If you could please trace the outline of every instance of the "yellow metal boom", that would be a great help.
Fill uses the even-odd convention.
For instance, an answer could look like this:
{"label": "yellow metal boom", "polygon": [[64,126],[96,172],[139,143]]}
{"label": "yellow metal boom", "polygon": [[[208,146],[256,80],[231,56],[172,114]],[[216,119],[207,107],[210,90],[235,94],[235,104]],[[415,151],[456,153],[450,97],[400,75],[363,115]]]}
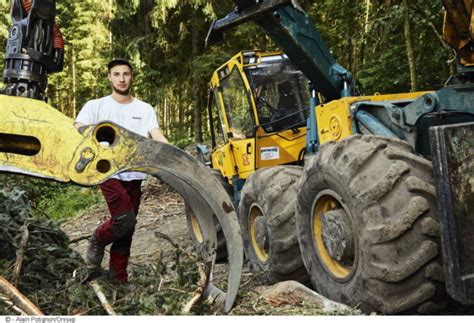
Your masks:
{"label": "yellow metal boom", "polygon": [[236,213],[230,198],[220,183],[209,173],[209,169],[195,159],[178,148],[137,135],[111,122],[105,122],[85,128],[81,135],[73,126],[73,120],[65,116],[44,102],[33,99],[0,95],[0,163],[0,171],[25,174],[63,182],[71,182],[81,185],[95,185],[101,183],[117,172],[130,169],[142,171],[158,178],[172,186],[184,199],[194,212],[202,231],[204,239],[201,255],[205,262],[213,263],[217,242],[214,219],[214,215],[218,219],[227,242],[230,268],[227,293],[221,291],[209,283],[207,287],[207,294],[225,299],[222,310],[229,311],[232,307],[239,287],[243,262],[243,251],[241,235]]}
{"label": "yellow metal boom", "polygon": [[459,63],[465,66],[474,66],[474,45],[473,41],[474,37],[474,17],[473,13],[472,0],[443,0],[443,2],[446,12],[443,31],[445,40],[456,52],[458,57]]}

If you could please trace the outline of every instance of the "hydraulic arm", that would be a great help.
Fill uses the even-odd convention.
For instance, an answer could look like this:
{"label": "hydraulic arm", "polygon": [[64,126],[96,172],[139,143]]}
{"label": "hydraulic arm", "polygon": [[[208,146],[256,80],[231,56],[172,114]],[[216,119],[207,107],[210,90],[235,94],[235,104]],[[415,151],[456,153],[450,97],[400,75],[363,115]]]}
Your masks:
{"label": "hydraulic arm", "polygon": [[[223,31],[247,22],[252,21],[261,26],[272,39],[289,57],[294,65],[298,67],[311,82],[313,87],[328,101],[342,97],[358,95],[351,73],[337,63],[307,16],[295,0],[232,0],[236,5],[236,9],[225,17],[219,20],[214,21],[208,34],[207,43],[211,44],[223,41]],[[472,0],[442,0],[446,13],[443,31],[447,43],[456,51],[460,73],[470,72],[470,67],[474,66],[474,17],[472,13]]]}
{"label": "hydraulic arm", "polygon": [[270,0],[262,1],[240,0],[232,0],[238,7],[234,11],[222,19],[215,21],[212,25],[206,41],[211,44],[221,41],[223,31],[249,21],[253,21],[261,26],[289,57],[294,65],[302,71],[310,81],[313,87],[328,101],[342,97],[356,95],[356,90],[351,73],[337,63],[307,15],[302,11],[295,1],[285,0]]}
{"label": "hydraulic arm", "polygon": [[44,100],[48,73],[61,71],[63,67],[64,49],[64,41],[58,26],[54,22],[56,13],[54,0],[13,0],[11,14],[13,23],[8,36],[5,59],[5,66],[3,76],[6,85],[5,94]]}

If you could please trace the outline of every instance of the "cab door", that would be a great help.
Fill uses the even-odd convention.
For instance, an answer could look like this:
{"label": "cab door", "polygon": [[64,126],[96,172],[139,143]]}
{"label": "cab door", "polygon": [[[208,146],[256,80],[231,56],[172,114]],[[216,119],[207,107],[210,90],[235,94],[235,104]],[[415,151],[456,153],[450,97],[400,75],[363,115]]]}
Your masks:
{"label": "cab door", "polygon": [[[222,156],[232,157],[229,161],[234,166],[233,174],[243,179],[247,178],[255,169],[255,121],[254,114],[249,101],[250,95],[250,90],[241,75],[242,70],[239,64],[230,62],[226,67],[227,73],[219,73],[219,85],[217,88],[217,101],[221,105],[224,119],[224,130],[228,139],[225,147],[222,147]],[[228,174],[231,170],[227,169]]]}

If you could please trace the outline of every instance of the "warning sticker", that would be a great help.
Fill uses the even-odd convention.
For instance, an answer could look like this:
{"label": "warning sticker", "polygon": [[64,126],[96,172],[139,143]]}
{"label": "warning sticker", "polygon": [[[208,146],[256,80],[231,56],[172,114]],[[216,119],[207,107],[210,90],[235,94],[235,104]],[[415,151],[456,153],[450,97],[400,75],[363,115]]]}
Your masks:
{"label": "warning sticker", "polygon": [[261,160],[272,160],[279,159],[280,157],[279,147],[265,147],[260,149],[261,153]]}

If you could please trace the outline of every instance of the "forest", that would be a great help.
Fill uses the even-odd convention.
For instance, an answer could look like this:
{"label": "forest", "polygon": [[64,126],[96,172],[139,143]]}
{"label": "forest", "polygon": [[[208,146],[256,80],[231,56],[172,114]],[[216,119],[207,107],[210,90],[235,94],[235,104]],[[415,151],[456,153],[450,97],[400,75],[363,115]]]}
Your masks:
{"label": "forest", "polygon": [[[213,72],[238,52],[244,50],[276,51],[280,49],[256,24],[248,23],[226,32],[224,44],[206,47],[205,39],[212,22],[227,15],[235,6],[232,0],[56,0],[56,20],[65,39],[65,58],[63,72],[49,75],[47,91],[48,103],[69,117],[73,119],[88,100],[108,95],[111,91],[107,76],[107,62],[114,58],[127,58],[134,67],[133,95],[153,106],[164,134],[172,144],[187,151],[196,143],[208,143],[211,135],[207,111],[209,81]],[[97,187],[88,188],[14,175],[0,174],[0,225],[3,229],[0,242],[5,247],[0,252],[0,278],[5,277],[36,302],[44,313],[66,315],[111,314],[89,282],[95,279],[79,255],[85,253],[87,240],[98,223],[110,214]],[[298,0],[299,5],[306,11],[338,63],[350,71],[357,80],[364,95],[411,92],[440,89],[456,71],[456,54],[445,42],[442,35],[444,16],[442,0]],[[104,284],[105,293],[118,314],[150,315],[199,314],[213,315],[219,313],[206,302],[185,312],[182,305],[195,293],[195,283],[201,274],[188,227],[192,223],[186,211],[183,198],[163,182],[150,178],[144,184],[138,231],[134,239],[135,249],[131,272],[136,289],[131,291]],[[230,314],[243,315],[293,314],[304,315],[357,315],[362,313],[358,306],[326,311],[297,299],[265,301],[260,295],[263,278],[249,272],[253,270],[247,261],[236,306]],[[0,43],[5,44],[9,33],[11,0],[0,0]],[[407,259],[417,267],[413,276],[419,281],[442,280],[427,259],[422,272],[415,256]],[[417,220],[419,224],[402,244],[413,248],[409,239],[439,234],[436,228],[424,232],[423,224],[432,222]],[[15,308],[5,300],[0,289],[0,314],[15,312]],[[215,273],[217,283],[226,286],[226,267],[222,264]],[[460,308],[457,303],[448,310],[458,314],[473,314],[474,308]],[[423,220],[432,220],[423,205],[415,210]],[[390,287],[398,279],[411,283],[397,274],[387,278]],[[373,245],[389,244],[396,238],[381,239]],[[431,255],[420,247],[417,251],[427,257],[437,257],[441,254]],[[383,220],[383,229],[390,228],[392,222]],[[401,293],[394,298],[405,301],[405,294]],[[400,177],[412,171],[411,163]],[[406,196],[417,198],[409,189]],[[0,48],[0,62],[5,52]]]}
{"label": "forest", "polygon": [[[165,134],[173,144],[183,148],[193,142],[205,142],[209,136],[206,113],[207,89],[212,72],[237,52],[243,50],[277,50],[275,44],[256,25],[249,23],[226,33],[225,44],[206,48],[205,38],[212,21],[223,17],[233,9],[233,2],[229,0],[81,0],[70,1],[57,0],[57,21],[65,39],[65,66],[62,72],[50,76],[47,94],[50,104],[73,119],[87,100],[109,94],[110,90],[106,78],[106,63],[112,58],[120,57],[129,59],[135,67],[134,95],[154,106]],[[454,54],[442,40],[443,9],[441,1],[423,0],[299,0],[300,4],[311,18],[339,64],[347,68],[362,84],[365,94],[402,92],[439,89],[455,69]],[[0,43],[4,45],[10,24],[9,0],[0,0]]]}

